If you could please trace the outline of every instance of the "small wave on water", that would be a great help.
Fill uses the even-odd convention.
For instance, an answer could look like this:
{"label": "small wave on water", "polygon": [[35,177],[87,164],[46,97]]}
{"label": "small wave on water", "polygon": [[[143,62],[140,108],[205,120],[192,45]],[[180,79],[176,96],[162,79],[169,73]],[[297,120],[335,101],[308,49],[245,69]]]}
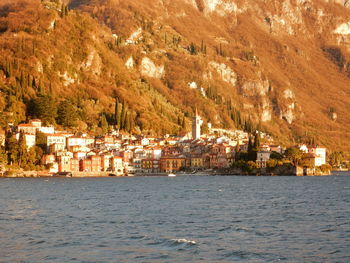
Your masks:
{"label": "small wave on water", "polygon": [[184,239],[171,239],[171,241],[172,241],[176,244],[182,244],[182,243],[190,245],[195,245],[197,244],[196,241]]}
{"label": "small wave on water", "polygon": [[169,249],[172,250],[174,249],[179,251],[183,250],[187,250],[192,248],[195,246],[197,246],[197,242],[193,240],[189,240],[184,238],[180,238],[178,239],[159,239],[155,241],[150,242],[149,245],[154,246],[160,247],[167,250]]}

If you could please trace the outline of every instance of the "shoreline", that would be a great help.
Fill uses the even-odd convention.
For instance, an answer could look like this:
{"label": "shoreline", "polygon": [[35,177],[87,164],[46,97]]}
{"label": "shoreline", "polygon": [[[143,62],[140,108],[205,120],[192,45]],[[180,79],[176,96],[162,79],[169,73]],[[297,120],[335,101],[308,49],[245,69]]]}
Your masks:
{"label": "shoreline", "polygon": [[[6,172],[0,173],[0,178],[104,178],[137,177],[168,177],[168,173],[141,173],[117,175],[110,172],[68,172],[65,174],[54,174],[46,172],[39,171],[27,171],[23,172],[15,172],[6,175]],[[266,177],[291,176],[305,177],[322,176],[330,176],[335,175],[334,173],[340,171],[331,171],[328,173],[312,175],[289,174],[259,173],[241,173],[233,172],[231,173],[226,170],[221,172],[220,171],[212,172],[184,173],[177,173],[175,177],[188,176],[251,176],[249,177],[258,176]],[[341,171],[344,172],[349,172],[347,171]]]}

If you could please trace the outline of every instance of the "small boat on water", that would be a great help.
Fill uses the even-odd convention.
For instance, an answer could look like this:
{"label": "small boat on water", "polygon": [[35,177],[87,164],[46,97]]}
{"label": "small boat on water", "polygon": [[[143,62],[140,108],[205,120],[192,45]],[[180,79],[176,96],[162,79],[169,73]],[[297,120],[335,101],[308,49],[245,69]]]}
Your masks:
{"label": "small boat on water", "polygon": [[176,174],[172,173],[170,173],[169,172],[168,177],[176,177]]}

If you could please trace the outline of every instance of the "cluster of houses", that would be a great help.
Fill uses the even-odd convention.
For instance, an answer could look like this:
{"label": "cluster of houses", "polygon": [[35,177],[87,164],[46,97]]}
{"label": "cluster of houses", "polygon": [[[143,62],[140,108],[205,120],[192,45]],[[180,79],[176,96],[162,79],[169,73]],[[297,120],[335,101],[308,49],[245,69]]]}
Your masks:
{"label": "cluster of houses", "polygon": [[[231,131],[224,135],[225,130],[216,130],[214,134],[201,135],[200,129],[202,122],[197,113],[192,122],[192,132],[181,136],[164,136],[160,138],[149,136],[124,134],[117,131],[101,136],[94,137],[81,133],[75,134],[63,131],[58,131],[53,127],[43,126],[41,120],[36,119],[12,128],[18,139],[21,132],[24,134],[27,147],[33,147],[36,143],[36,137],[39,131],[46,136],[46,152],[42,160],[42,164],[50,166],[50,173],[69,172],[97,173],[108,172],[118,176],[128,174],[143,173],[147,174],[164,173],[175,173],[181,171],[198,171],[210,169],[218,169],[229,168],[234,161],[236,151],[247,151],[249,138],[247,133],[239,130]],[[283,149],[278,145],[266,143],[261,148],[257,155],[257,167],[265,168],[272,152],[282,153]],[[324,148],[313,147],[309,148],[305,147],[301,149],[308,153],[310,161],[317,165],[326,164],[326,152]],[[4,143],[4,137],[0,137],[0,144]]]}

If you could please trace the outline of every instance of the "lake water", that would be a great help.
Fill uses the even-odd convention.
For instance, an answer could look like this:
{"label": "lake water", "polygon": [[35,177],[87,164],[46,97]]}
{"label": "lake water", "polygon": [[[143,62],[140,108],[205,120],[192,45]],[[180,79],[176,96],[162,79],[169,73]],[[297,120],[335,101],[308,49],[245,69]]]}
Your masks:
{"label": "lake water", "polygon": [[151,177],[81,179],[67,178],[0,179],[0,262],[162,262],[350,262],[350,176],[341,176],[325,177],[211,177],[201,176],[193,177]]}

